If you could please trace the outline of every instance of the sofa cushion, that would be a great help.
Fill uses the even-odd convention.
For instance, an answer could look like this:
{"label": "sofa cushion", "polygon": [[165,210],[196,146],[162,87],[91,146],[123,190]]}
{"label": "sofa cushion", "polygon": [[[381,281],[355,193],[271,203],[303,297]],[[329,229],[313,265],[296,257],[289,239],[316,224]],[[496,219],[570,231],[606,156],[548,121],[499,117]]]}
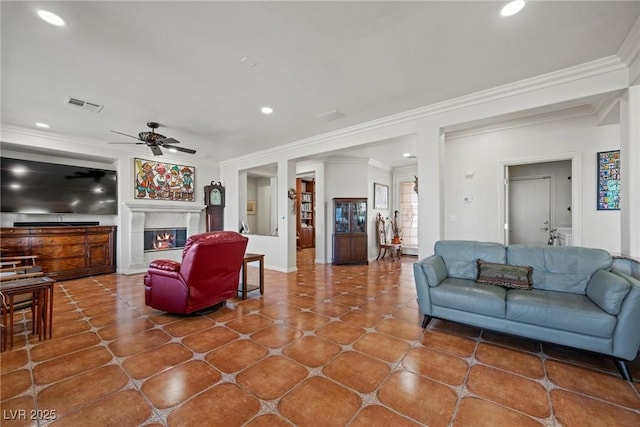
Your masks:
{"label": "sofa cushion", "polygon": [[586,296],[572,293],[533,289],[529,291],[513,290],[507,292],[507,303],[506,318],[513,321],[531,324],[549,328],[551,335],[554,329],[608,338],[612,336],[616,323],[616,317],[609,314],[602,310]]}
{"label": "sofa cushion", "polygon": [[612,260],[610,254],[604,250],[578,247],[556,246],[531,247],[519,245],[512,245],[507,248],[507,263],[513,265],[530,266],[534,268],[532,278],[533,288],[538,289],[584,294],[588,283],[592,275],[598,270],[611,268]]}
{"label": "sofa cushion", "polygon": [[506,310],[505,303],[506,289],[498,286],[477,283],[471,280],[452,278],[448,278],[441,282],[439,286],[430,288],[431,302],[436,305],[469,312],[500,318],[504,318]]}
{"label": "sofa cushion", "polygon": [[481,260],[477,260],[477,282],[482,283],[502,286],[506,288],[523,289],[528,290],[532,288],[531,281],[531,276],[533,268],[529,266],[518,266],[496,263],[491,263]]}
{"label": "sofa cushion", "polygon": [[592,277],[586,289],[586,295],[603,310],[612,315],[617,315],[620,311],[624,299],[630,290],[631,286],[625,279],[610,272],[603,270],[598,270]]}
{"label": "sofa cushion", "polygon": [[476,259],[482,259],[488,262],[501,263],[506,263],[506,246],[497,243],[454,240],[445,240],[436,242],[434,250],[436,255],[441,256],[447,269],[448,277],[473,280],[476,280]]}

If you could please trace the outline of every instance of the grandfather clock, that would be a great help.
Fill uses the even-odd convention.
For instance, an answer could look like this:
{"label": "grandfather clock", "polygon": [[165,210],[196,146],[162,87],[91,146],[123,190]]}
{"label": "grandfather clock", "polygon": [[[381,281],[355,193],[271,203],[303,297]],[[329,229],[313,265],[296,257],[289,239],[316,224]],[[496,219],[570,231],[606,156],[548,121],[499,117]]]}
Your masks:
{"label": "grandfather clock", "polygon": [[207,231],[218,231],[224,229],[224,218],[225,196],[225,189],[221,182],[216,182],[212,181],[211,184],[204,187],[206,210],[206,225]]}

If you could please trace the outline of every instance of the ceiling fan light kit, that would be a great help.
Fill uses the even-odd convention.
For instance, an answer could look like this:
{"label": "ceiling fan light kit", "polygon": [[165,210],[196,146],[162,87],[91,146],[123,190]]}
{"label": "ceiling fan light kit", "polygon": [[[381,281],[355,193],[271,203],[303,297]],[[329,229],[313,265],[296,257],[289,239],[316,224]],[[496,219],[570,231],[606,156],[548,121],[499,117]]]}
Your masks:
{"label": "ceiling fan light kit", "polygon": [[175,146],[173,145],[181,142],[177,140],[155,132],[155,130],[161,126],[156,122],[147,122],[147,126],[152,130],[148,131],[139,132],[137,137],[135,136],[112,130],[111,132],[130,137],[138,140],[142,142],[128,143],[112,143],[115,144],[137,144],[139,145],[144,144],[148,146],[154,155],[163,155],[162,146],[171,152],[182,152],[190,154],[195,154],[197,150]]}

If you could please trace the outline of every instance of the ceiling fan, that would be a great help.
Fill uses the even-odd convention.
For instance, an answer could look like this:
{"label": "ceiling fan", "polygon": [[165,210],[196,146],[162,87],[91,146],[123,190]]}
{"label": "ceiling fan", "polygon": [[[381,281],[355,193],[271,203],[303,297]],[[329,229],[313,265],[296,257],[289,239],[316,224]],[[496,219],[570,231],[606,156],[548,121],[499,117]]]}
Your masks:
{"label": "ceiling fan", "polygon": [[154,155],[162,155],[163,153],[161,147],[171,150],[173,150],[191,154],[195,154],[197,150],[175,146],[173,145],[181,142],[177,140],[157,133],[155,131],[160,125],[156,122],[148,122],[147,125],[152,131],[140,132],[137,137],[135,136],[112,130],[111,132],[130,137],[138,140],[142,142],[110,142],[110,144],[129,144],[146,145],[150,148]]}

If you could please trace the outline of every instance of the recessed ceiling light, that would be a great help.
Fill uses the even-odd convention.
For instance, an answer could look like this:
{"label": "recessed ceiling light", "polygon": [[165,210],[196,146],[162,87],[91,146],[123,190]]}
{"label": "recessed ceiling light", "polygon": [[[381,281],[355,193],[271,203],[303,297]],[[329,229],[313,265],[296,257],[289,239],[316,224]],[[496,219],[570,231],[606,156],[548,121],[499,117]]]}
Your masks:
{"label": "recessed ceiling light", "polygon": [[64,26],[65,22],[62,18],[55,14],[51,12],[44,10],[39,10],[38,13],[39,17],[48,23],[57,26]]}
{"label": "recessed ceiling light", "polygon": [[39,122],[35,123],[36,126],[42,128],[50,128],[51,126],[49,124],[41,122]]}
{"label": "recessed ceiling light", "polygon": [[403,153],[403,157],[407,158],[410,157],[411,157],[411,153]]}
{"label": "recessed ceiling light", "polygon": [[261,108],[261,112],[266,115],[272,114],[273,113],[273,109],[272,108],[268,106],[265,106]]}
{"label": "recessed ceiling light", "polygon": [[506,17],[514,15],[521,11],[522,9],[525,5],[525,1],[523,0],[514,0],[505,5],[501,10],[501,15]]}
{"label": "recessed ceiling light", "polygon": [[170,147],[172,148],[168,148],[168,151],[172,153],[176,153],[178,150],[176,148]]}

